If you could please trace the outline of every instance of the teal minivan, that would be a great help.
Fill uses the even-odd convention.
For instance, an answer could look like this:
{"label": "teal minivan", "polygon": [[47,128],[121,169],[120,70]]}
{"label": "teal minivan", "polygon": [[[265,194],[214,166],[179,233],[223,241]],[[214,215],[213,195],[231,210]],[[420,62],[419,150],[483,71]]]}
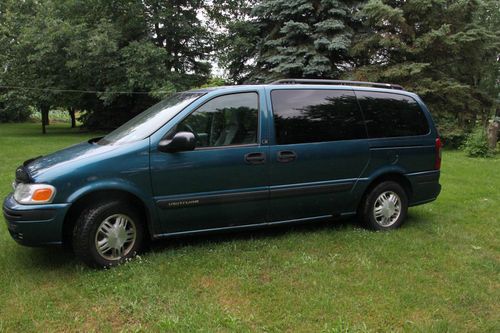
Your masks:
{"label": "teal minivan", "polygon": [[194,90],[175,94],[148,109],[104,137],[92,139],[46,156],[37,157],[24,162],[16,171],[13,192],[4,200],[3,211],[10,234],[18,243],[31,246],[61,244],[71,245],[76,255],[89,265],[100,267],[116,265],[133,256],[147,240],[167,237],[227,230],[246,229],[281,224],[357,215],[367,227],[376,230],[389,230],[399,227],[406,218],[408,207],[434,201],[440,192],[441,142],[429,112],[420,98],[396,85],[353,81],[287,79],[264,85],[243,85]]}

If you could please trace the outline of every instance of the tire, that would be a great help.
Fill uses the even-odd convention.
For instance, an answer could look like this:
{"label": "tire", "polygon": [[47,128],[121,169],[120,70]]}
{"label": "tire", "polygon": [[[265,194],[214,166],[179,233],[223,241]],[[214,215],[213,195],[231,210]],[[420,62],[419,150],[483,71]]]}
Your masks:
{"label": "tire", "polygon": [[99,268],[104,268],[118,265],[135,256],[142,244],[144,236],[144,231],[140,216],[132,206],[120,201],[116,200],[114,201],[101,201],[82,211],[77,221],[73,230],[72,239],[73,248],[76,256],[89,266]]}
{"label": "tire", "polygon": [[362,221],[367,228],[374,230],[391,230],[400,227],[406,218],[408,209],[408,197],[406,192],[400,184],[394,181],[384,181],[375,186],[364,198],[361,206],[360,213]]}

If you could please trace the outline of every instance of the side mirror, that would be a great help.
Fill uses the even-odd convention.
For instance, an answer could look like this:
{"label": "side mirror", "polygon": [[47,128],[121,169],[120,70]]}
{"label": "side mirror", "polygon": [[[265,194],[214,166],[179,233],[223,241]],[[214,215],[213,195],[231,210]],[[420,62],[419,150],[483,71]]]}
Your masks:
{"label": "side mirror", "polygon": [[179,132],[174,135],[172,139],[164,139],[159,142],[158,146],[158,150],[162,152],[167,152],[171,153],[183,151],[190,151],[195,149],[195,143],[196,139],[194,134],[190,132]]}

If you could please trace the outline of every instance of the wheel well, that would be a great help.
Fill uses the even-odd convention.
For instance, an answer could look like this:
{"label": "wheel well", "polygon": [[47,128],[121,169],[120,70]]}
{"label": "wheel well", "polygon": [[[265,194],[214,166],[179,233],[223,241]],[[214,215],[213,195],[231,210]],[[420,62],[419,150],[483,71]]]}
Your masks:
{"label": "wheel well", "polygon": [[379,176],[374,179],[369,185],[364,192],[361,200],[359,206],[361,206],[365,199],[365,198],[372,189],[379,184],[385,181],[394,181],[401,185],[405,191],[408,197],[408,201],[410,201],[412,194],[412,187],[410,181],[404,175],[397,173],[388,173]]}
{"label": "wheel well", "polygon": [[148,210],[143,202],[136,196],[129,192],[118,190],[102,190],[100,191],[92,192],[85,195],[80,198],[72,204],[64,219],[63,228],[63,244],[67,245],[71,244],[72,233],[75,224],[79,216],[83,209],[93,202],[96,202],[102,200],[118,199],[128,203],[134,206],[143,217],[144,215],[146,219],[144,227],[145,239],[149,239],[150,235],[149,229],[150,217]]}

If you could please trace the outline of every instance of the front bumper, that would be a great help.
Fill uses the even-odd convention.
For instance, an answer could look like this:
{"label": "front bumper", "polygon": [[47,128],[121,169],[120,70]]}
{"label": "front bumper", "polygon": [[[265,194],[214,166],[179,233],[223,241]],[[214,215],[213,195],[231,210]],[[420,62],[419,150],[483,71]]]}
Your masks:
{"label": "front bumper", "polygon": [[60,204],[28,205],[21,205],[15,201],[11,193],[5,199],[3,205],[3,213],[9,231],[14,240],[23,245],[32,246],[55,245],[62,244],[63,232],[63,221],[70,204],[66,203]]}

